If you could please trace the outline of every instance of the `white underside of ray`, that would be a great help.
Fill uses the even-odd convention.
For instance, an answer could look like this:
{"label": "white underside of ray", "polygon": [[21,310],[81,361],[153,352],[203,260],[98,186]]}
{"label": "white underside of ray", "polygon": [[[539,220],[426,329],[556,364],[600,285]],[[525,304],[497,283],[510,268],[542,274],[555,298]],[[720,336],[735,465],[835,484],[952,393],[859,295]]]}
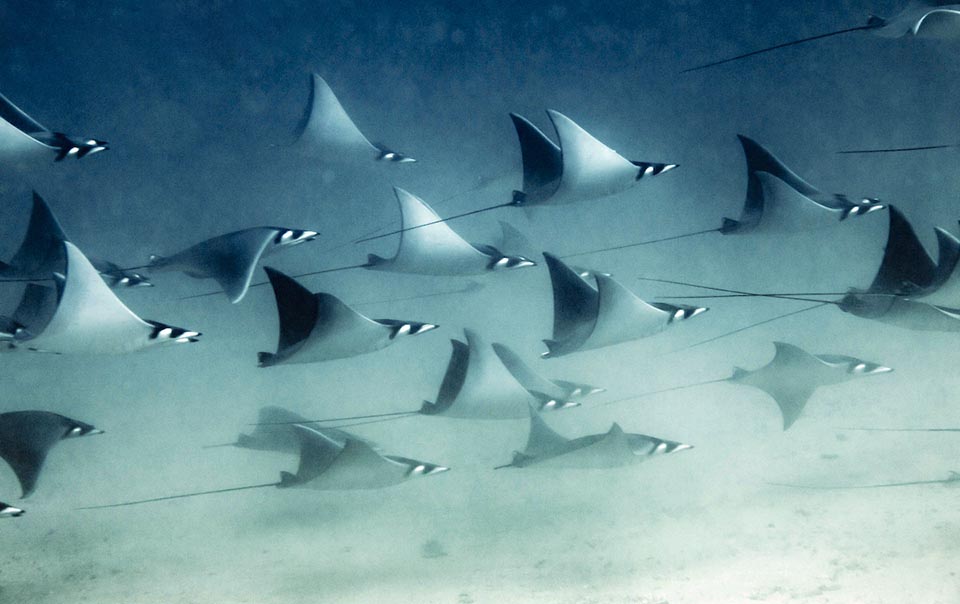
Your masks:
{"label": "white underside of ray", "polygon": [[[326,319],[317,323],[306,340],[302,344],[285,362],[292,363],[309,363],[351,357],[381,349],[392,343],[390,337],[390,328],[374,321],[359,313],[335,298],[333,300],[321,301],[321,307],[327,307],[328,311]],[[325,295],[328,299],[333,296]]]}
{"label": "white underside of ray", "polygon": [[355,490],[383,488],[403,482],[407,477],[409,468],[406,464],[400,463],[380,455],[369,446],[357,440],[348,439],[341,451],[328,468],[315,478],[299,486],[321,490]]}
{"label": "white underside of ray", "polygon": [[611,278],[597,274],[599,298],[598,314],[592,333],[578,350],[584,350],[612,345],[655,335],[666,328],[671,318],[671,313],[652,306],[641,299]]}
{"label": "white underside of ray", "polygon": [[380,152],[360,131],[350,118],[326,81],[320,75],[312,74],[313,100],[308,121],[298,140],[299,146],[320,152],[331,159],[350,159],[362,156],[375,160]]}
{"label": "white underside of ray", "polygon": [[555,127],[561,148],[563,167],[560,183],[556,190],[549,199],[550,204],[565,204],[600,198],[621,192],[636,184],[639,168],[592,136],[569,118],[558,112],[548,109],[548,114]]}
{"label": "white underside of ray", "polygon": [[819,229],[839,223],[843,215],[842,210],[828,208],[802,194],[782,180],[767,172],[755,172],[756,176],[761,183],[764,199],[763,212],[759,223],[753,232],[777,234],[801,232]]}
{"label": "white underside of ray", "polygon": [[394,188],[400,207],[403,229],[436,222],[427,226],[401,232],[399,247],[395,256],[369,268],[378,270],[442,276],[473,275],[487,272],[491,257],[483,253],[462,238],[454,231],[421,199],[402,189]]}
{"label": "white underside of ray", "polygon": [[511,419],[528,417],[530,405],[536,405],[538,401],[513,376],[500,360],[489,344],[473,331],[465,330],[466,339],[469,349],[469,360],[463,384],[453,403],[442,414],[449,417],[469,419]]}
{"label": "white underside of ray", "polygon": [[512,350],[501,344],[495,344],[493,348],[498,357],[519,384],[528,391],[541,393],[561,403],[569,394],[566,390],[554,382],[535,372]]}
{"label": "white underside of ray", "polygon": [[96,270],[78,248],[69,242],[64,242],[66,253],[66,276],[58,306],[51,320],[40,334],[24,343],[26,347],[51,352],[79,354],[108,354],[132,352],[158,342],[149,338],[153,328],[127,308],[104,282]]}

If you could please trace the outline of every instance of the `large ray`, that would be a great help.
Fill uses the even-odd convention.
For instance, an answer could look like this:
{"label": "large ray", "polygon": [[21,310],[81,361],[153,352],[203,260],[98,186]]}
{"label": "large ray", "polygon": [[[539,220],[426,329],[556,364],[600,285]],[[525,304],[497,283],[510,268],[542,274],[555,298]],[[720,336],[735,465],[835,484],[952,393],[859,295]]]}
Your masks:
{"label": "large ray", "polygon": [[526,417],[528,406],[532,405],[545,410],[563,409],[579,405],[568,398],[554,398],[544,392],[528,390],[520,379],[514,375],[502,359],[486,341],[474,331],[467,329],[465,333],[466,342],[451,339],[453,351],[435,402],[425,401],[419,413],[466,419],[513,419]]}
{"label": "large ray", "polygon": [[472,275],[501,270],[534,266],[534,262],[521,256],[507,256],[491,245],[468,243],[439,218],[435,212],[421,199],[398,187],[393,187],[400,207],[403,228],[430,225],[423,228],[415,228],[402,233],[398,249],[394,257],[385,258],[370,253],[365,269],[431,275]]}
{"label": "large ray", "polygon": [[498,468],[522,468],[526,467],[588,469],[611,468],[634,464],[655,456],[690,449],[691,445],[661,439],[641,434],[626,433],[615,422],[608,432],[569,439],[560,435],[547,426],[535,409],[529,408],[530,430],[526,447],[523,452],[515,452],[512,462]]}
{"label": "large ray", "polygon": [[288,247],[313,240],[318,236],[318,232],[278,227],[254,227],[221,235],[201,242],[170,256],[151,255],[148,267],[151,271],[180,271],[195,279],[215,279],[233,304],[242,300],[250,286],[257,264],[262,257]]}
{"label": "large ray", "polygon": [[553,143],[525,118],[515,114],[511,114],[520,141],[523,164],[523,190],[514,193],[514,202],[519,206],[552,205],[563,205],[607,197],[629,189],[645,177],[658,175],[674,169],[677,165],[628,160],[598,140],[565,115],[553,110],[546,111],[557,134],[558,144]]}
{"label": "large ray", "polygon": [[421,334],[436,328],[435,324],[389,319],[371,319],[359,313],[331,294],[323,293],[312,293],[291,278],[269,267],[264,267],[274,290],[279,318],[279,339],[276,353],[259,352],[259,366],[264,367],[285,363],[310,363],[351,357],[380,350],[395,342],[399,336]]}
{"label": "large ray", "polygon": [[413,478],[438,474],[447,471],[448,467],[404,457],[380,454],[364,441],[348,435],[342,443],[336,438],[331,438],[329,431],[294,423],[294,432],[299,442],[298,450],[300,458],[296,473],[281,472],[279,481],[274,482],[215,489],[112,504],[83,507],[79,509],[99,509],[119,507],[194,497],[204,495],[272,487],[283,488],[310,488],[322,490],[352,490],[385,488]]}
{"label": "large ray", "polygon": [[759,144],[746,136],[738,135],[746,159],[748,180],[743,211],[739,219],[724,218],[720,233],[727,234],[747,232],[784,233],[811,230],[831,225],[853,216],[863,215],[886,206],[870,198],[855,203],[842,194],[825,194],[805,181]]}
{"label": "large ray", "polygon": [[686,69],[680,73],[691,72],[740,60],[779,49],[804,43],[859,31],[870,31],[876,35],[887,38],[913,37],[931,39],[960,39],[960,4],[949,1],[937,0],[912,0],[905,9],[890,19],[871,16],[864,25],[847,28],[787,42]]}
{"label": "large ray", "polygon": [[[22,343],[22,347],[38,351],[78,354],[108,354],[132,352],[159,344],[175,342],[195,342],[201,334],[154,321],[146,321],[138,317],[123,304],[104,282],[97,271],[79,249],[70,242],[63,242],[66,260],[65,276],[57,282],[57,301],[56,308],[46,325],[36,331],[28,323],[28,328],[34,336]],[[39,291],[36,295],[39,302],[50,297]]]}
{"label": "large ray", "polygon": [[311,85],[310,93],[303,117],[296,131],[297,145],[301,148],[320,154],[325,160],[336,161],[363,159],[382,161],[390,163],[411,163],[417,161],[410,157],[382,146],[372,144],[360,131],[350,118],[325,80],[317,74],[312,74],[310,81]]}
{"label": "large ray", "polygon": [[17,164],[28,161],[33,157],[52,156],[55,162],[71,156],[78,159],[109,149],[106,142],[87,137],[75,137],[49,130],[27,114],[4,96],[0,94],[0,155],[5,163]]}
{"label": "large ray", "polygon": [[876,199],[852,201],[842,194],[825,194],[805,181],[757,142],[743,135],[738,135],[746,162],[747,172],[747,187],[741,216],[737,219],[724,217],[720,227],[688,232],[571,253],[564,256],[566,258],[627,249],[719,232],[725,235],[742,234],[767,234],[782,235],[803,232],[828,227],[854,216],[861,216],[887,207]]}
{"label": "large ray", "polygon": [[0,456],[13,470],[21,486],[23,499],[27,497],[34,491],[47,455],[56,444],[65,439],[103,433],[91,425],[54,413],[43,411],[19,411],[17,412],[0,413]]}
{"label": "large ray", "polygon": [[603,347],[651,336],[661,332],[673,323],[691,318],[706,311],[704,307],[682,306],[660,303],[649,304],[636,296],[613,279],[602,274],[593,275],[598,286],[595,290],[573,270],[551,254],[543,253],[551,276],[554,298],[554,326],[552,339],[543,341],[549,349],[541,356],[552,358],[580,351]]}

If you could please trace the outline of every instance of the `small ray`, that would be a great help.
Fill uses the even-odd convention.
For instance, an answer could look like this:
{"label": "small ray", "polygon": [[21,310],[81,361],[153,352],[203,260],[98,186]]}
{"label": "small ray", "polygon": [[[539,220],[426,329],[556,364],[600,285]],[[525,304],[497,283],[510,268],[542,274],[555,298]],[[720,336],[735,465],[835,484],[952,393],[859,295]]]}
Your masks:
{"label": "small ray", "polygon": [[299,148],[318,153],[326,160],[340,162],[363,158],[388,163],[414,163],[415,159],[386,147],[372,144],[360,131],[347,114],[330,87],[322,77],[314,73],[310,78],[311,88],[304,114],[296,130],[297,141],[295,145]]}
{"label": "small ray", "polygon": [[[389,259],[373,254],[368,255],[367,269],[394,272],[448,276],[452,275],[467,276],[502,270],[535,266],[534,262],[522,256],[507,256],[491,245],[468,243],[442,221],[424,201],[402,189],[394,187],[401,213],[402,225],[406,231],[402,233],[396,255]],[[407,227],[426,227],[407,230]]]}
{"label": "small ray", "polygon": [[554,304],[554,323],[552,339],[544,341],[548,348],[542,357],[552,358],[580,351],[603,347],[651,336],[661,332],[674,323],[702,314],[708,308],[660,303],[648,304],[611,278],[600,274],[595,274],[596,290],[592,287],[573,270],[551,254],[544,253],[552,281]]}
{"label": "small ray", "polygon": [[170,256],[151,255],[148,267],[151,271],[180,271],[195,279],[215,279],[233,304],[240,302],[249,288],[257,265],[261,257],[295,245],[314,240],[319,235],[315,231],[292,229],[281,227],[253,227],[208,239]]}
{"label": "small ray", "polygon": [[88,424],[54,413],[42,411],[19,411],[17,412],[0,413],[0,457],[9,465],[16,475],[22,490],[22,498],[26,498],[34,491],[45,460],[49,452],[56,444],[65,439],[89,435],[101,434],[104,432]]}
{"label": "small ray", "polygon": [[942,479],[909,481],[905,482],[873,484],[869,485],[809,485],[771,482],[766,484],[774,486],[803,489],[820,490],[868,489],[940,484],[950,486],[955,486],[960,485],[960,473],[951,471],[947,477]]}
{"label": "small ray", "polygon": [[528,391],[541,393],[547,396],[554,402],[576,400],[594,394],[603,392],[607,389],[585,384],[561,380],[555,380],[546,378],[537,373],[522,360],[519,355],[505,345],[495,342],[492,346],[494,351],[516,380]]}
{"label": "small ray", "polygon": [[271,487],[284,488],[309,488],[321,490],[361,490],[385,488],[413,478],[438,474],[447,471],[448,467],[404,457],[379,454],[369,443],[345,433],[345,439],[331,438],[329,430],[309,427],[301,424],[294,424],[294,433],[298,441],[299,463],[296,473],[282,471],[278,482],[265,483],[201,491],[112,504],[82,507],[77,509],[102,509],[135,505],[214,494]]}
{"label": "small ray", "polygon": [[619,467],[642,462],[651,457],[694,448],[690,445],[639,434],[626,433],[615,422],[608,432],[571,439],[565,438],[550,428],[532,406],[529,410],[530,430],[526,447],[523,452],[515,452],[511,463],[497,468],[521,468],[533,466],[543,468],[594,469]]}
{"label": "small ray", "polygon": [[351,357],[380,350],[395,342],[399,336],[421,334],[436,328],[435,324],[389,319],[371,319],[355,311],[333,295],[325,293],[312,293],[291,278],[269,267],[264,267],[274,290],[279,316],[280,334],[276,353],[258,352],[259,366],[266,367],[286,363],[310,363]]}
{"label": "small ray", "polygon": [[598,406],[604,406],[636,400],[660,394],[720,383],[742,384],[757,388],[767,393],[777,404],[782,416],[784,431],[788,430],[800,417],[809,399],[818,388],[845,382],[855,378],[892,372],[891,368],[851,356],[831,354],[813,355],[796,346],[782,342],[774,342],[775,354],[772,360],[762,367],[752,370],[735,368],[731,377],[709,380],[652,391],[605,402]]}
{"label": "small ray", "polygon": [[696,71],[740,60],[779,49],[825,38],[843,35],[859,31],[869,31],[878,36],[886,38],[896,38],[911,37],[929,39],[960,39],[960,4],[946,0],[912,0],[903,11],[888,20],[872,15],[866,24],[799,39],[686,69],[680,73]]}
{"label": "small ray", "polygon": [[108,143],[93,138],[69,136],[60,132],[51,131],[32,118],[5,97],[0,94],[0,157],[4,157],[4,163],[18,163],[45,153],[53,154],[54,162],[58,162],[68,157],[82,158],[109,149]]}
{"label": "small ray", "polygon": [[[504,347],[497,351],[476,332],[465,329],[465,342],[451,339],[452,353],[435,402],[425,401],[419,413],[465,419],[513,419],[526,417],[528,406],[533,405],[542,410],[560,410],[580,405],[572,400],[577,396],[554,397],[548,392],[528,389],[530,375],[519,372],[515,363],[505,361],[502,354]],[[557,392],[564,389],[554,382],[552,386],[540,384],[542,389]]]}
{"label": "small ray", "polygon": [[[32,336],[17,345],[28,350],[76,354],[111,354],[131,352],[160,344],[196,342],[201,333],[152,321],[143,320],[127,308],[109,288],[89,261],[78,248],[68,241],[64,241],[66,263],[65,274],[56,280],[56,306],[46,325],[32,324],[37,320],[36,309],[25,308],[23,303],[14,318],[26,325]],[[24,302],[30,300],[41,306],[49,306],[52,297],[50,289],[32,284],[25,290]]]}

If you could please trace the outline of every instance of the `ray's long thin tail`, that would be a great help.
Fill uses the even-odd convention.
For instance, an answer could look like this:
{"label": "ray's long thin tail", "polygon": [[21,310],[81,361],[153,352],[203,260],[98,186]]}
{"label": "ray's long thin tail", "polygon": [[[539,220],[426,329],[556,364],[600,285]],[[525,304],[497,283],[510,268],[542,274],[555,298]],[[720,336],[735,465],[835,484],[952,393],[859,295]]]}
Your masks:
{"label": "ray's long thin tail", "polygon": [[102,509],[131,506],[157,502],[201,496],[206,495],[239,491],[279,486],[280,482],[273,482],[259,484],[203,491],[167,496],[153,498],[141,500],[94,506],[87,506],[76,508],[78,510],[85,510]]}
{"label": "ray's long thin tail", "polygon": [[[362,268],[369,266],[367,263],[325,269],[293,275],[290,276],[293,278],[299,278],[316,275],[337,272]],[[223,293],[221,289],[182,297],[178,300],[188,300],[212,296]],[[269,284],[269,281],[263,281],[259,282],[253,283],[247,289],[251,289]]]}
{"label": "ray's long thin tail", "polygon": [[895,483],[887,483],[867,485],[809,485],[771,482],[767,482],[768,485],[790,488],[817,490],[838,490],[887,488],[939,484],[951,484],[960,482],[960,474],[952,471],[949,477],[943,479],[910,481]]}
{"label": "ray's long thin tail", "polygon": [[701,341],[677,349],[669,352],[666,354],[674,354],[714,342],[727,337],[735,335],[760,326],[826,306],[833,303],[820,301],[819,303],[786,313],[782,314],[723,333]]}
{"label": "ray's long thin tail", "polygon": [[[307,420],[286,421],[278,422],[261,422],[249,424],[254,426],[273,425],[288,425],[335,422],[374,419],[378,421],[387,421],[383,418],[392,419],[400,419],[407,416],[420,415],[419,409],[415,411],[408,411],[372,414],[342,417]],[[346,427],[344,426],[330,426],[333,427]],[[349,424],[352,425],[363,425],[361,424]]]}
{"label": "ray's long thin tail", "polygon": [[595,249],[559,256],[564,259],[599,253],[626,249],[687,238],[722,231],[720,228],[714,228],[649,240],[609,247]]}
{"label": "ray's long thin tail", "polygon": [[684,69],[679,73],[687,73],[705,69],[737,61],[787,47],[798,45],[822,39],[843,35],[850,33],[878,28],[883,25],[883,21],[877,21],[860,26],[848,28],[791,41],[745,53],[732,57],[704,64],[690,68]]}
{"label": "ray's long thin tail", "polygon": [[413,226],[392,231],[383,234],[357,239],[352,242],[356,244],[375,240],[402,233],[461,218],[502,208],[517,206],[515,202],[511,201],[466,212]]}
{"label": "ray's long thin tail", "polygon": [[717,383],[726,382],[730,378],[718,378],[694,383],[646,392],[601,403],[590,408],[596,408],[603,407],[624,402],[637,400],[655,395],[688,389]]}
{"label": "ray's long thin tail", "polygon": [[946,144],[942,145],[931,145],[910,147],[867,149],[841,150],[836,152],[836,154],[883,154],[909,152],[933,150],[938,150],[956,148],[960,145],[954,144]]}
{"label": "ray's long thin tail", "polygon": [[881,432],[918,432],[941,433],[955,433],[960,432],[960,428],[890,428],[868,427],[846,427],[839,429],[846,431],[858,431]]}

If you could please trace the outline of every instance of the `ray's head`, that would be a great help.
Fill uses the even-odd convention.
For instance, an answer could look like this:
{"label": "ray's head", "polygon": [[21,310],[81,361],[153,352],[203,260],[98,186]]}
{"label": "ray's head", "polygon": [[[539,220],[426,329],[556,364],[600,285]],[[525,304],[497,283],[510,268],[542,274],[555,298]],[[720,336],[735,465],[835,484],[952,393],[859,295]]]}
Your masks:
{"label": "ray's head", "polygon": [[523,256],[518,256],[501,255],[491,260],[487,270],[498,271],[536,266],[535,262]]}
{"label": "ray's head", "polygon": [[275,237],[273,242],[275,246],[282,246],[287,247],[315,240],[319,236],[318,232],[308,230],[288,229],[279,229]]}
{"label": "ray's head", "polygon": [[692,449],[692,445],[640,435],[628,435],[631,441],[631,445],[634,455],[651,457],[665,455],[685,450]]}
{"label": "ray's head", "polygon": [[379,153],[376,160],[392,163],[415,163],[417,160],[411,157],[389,149],[383,148],[379,148]]}
{"label": "ray's head", "polygon": [[147,321],[152,327],[149,338],[152,342],[158,344],[181,343],[193,343],[197,342],[202,334],[198,331],[194,331],[168,325],[155,321]]}
{"label": "ray's head", "polygon": [[408,335],[419,335],[438,328],[439,325],[427,323],[407,322],[399,322],[391,326],[390,340],[391,340],[399,336]]}
{"label": "ray's head", "polygon": [[882,374],[892,372],[893,368],[874,363],[856,359],[852,359],[847,365],[846,369],[847,373],[853,376],[865,376]]}
{"label": "ray's head", "polygon": [[24,510],[4,503],[0,502],[0,518],[5,517],[17,517],[22,516],[25,512]]}
{"label": "ray's head", "polygon": [[408,464],[407,477],[410,478],[414,478],[428,476],[445,472],[451,469],[448,467],[414,460],[410,460],[406,462]]}
{"label": "ray's head", "polygon": [[573,401],[553,399],[542,400],[539,409],[540,412],[555,411],[563,410],[581,406],[581,403]]}
{"label": "ray's head", "polygon": [[854,216],[862,216],[880,210],[886,209],[889,206],[876,198],[865,198],[860,201],[852,204],[850,208],[845,211],[841,216],[841,221]]}
{"label": "ray's head", "polygon": [[98,429],[91,425],[75,420],[69,420],[62,438],[74,438],[91,435],[104,434],[103,430]]}

